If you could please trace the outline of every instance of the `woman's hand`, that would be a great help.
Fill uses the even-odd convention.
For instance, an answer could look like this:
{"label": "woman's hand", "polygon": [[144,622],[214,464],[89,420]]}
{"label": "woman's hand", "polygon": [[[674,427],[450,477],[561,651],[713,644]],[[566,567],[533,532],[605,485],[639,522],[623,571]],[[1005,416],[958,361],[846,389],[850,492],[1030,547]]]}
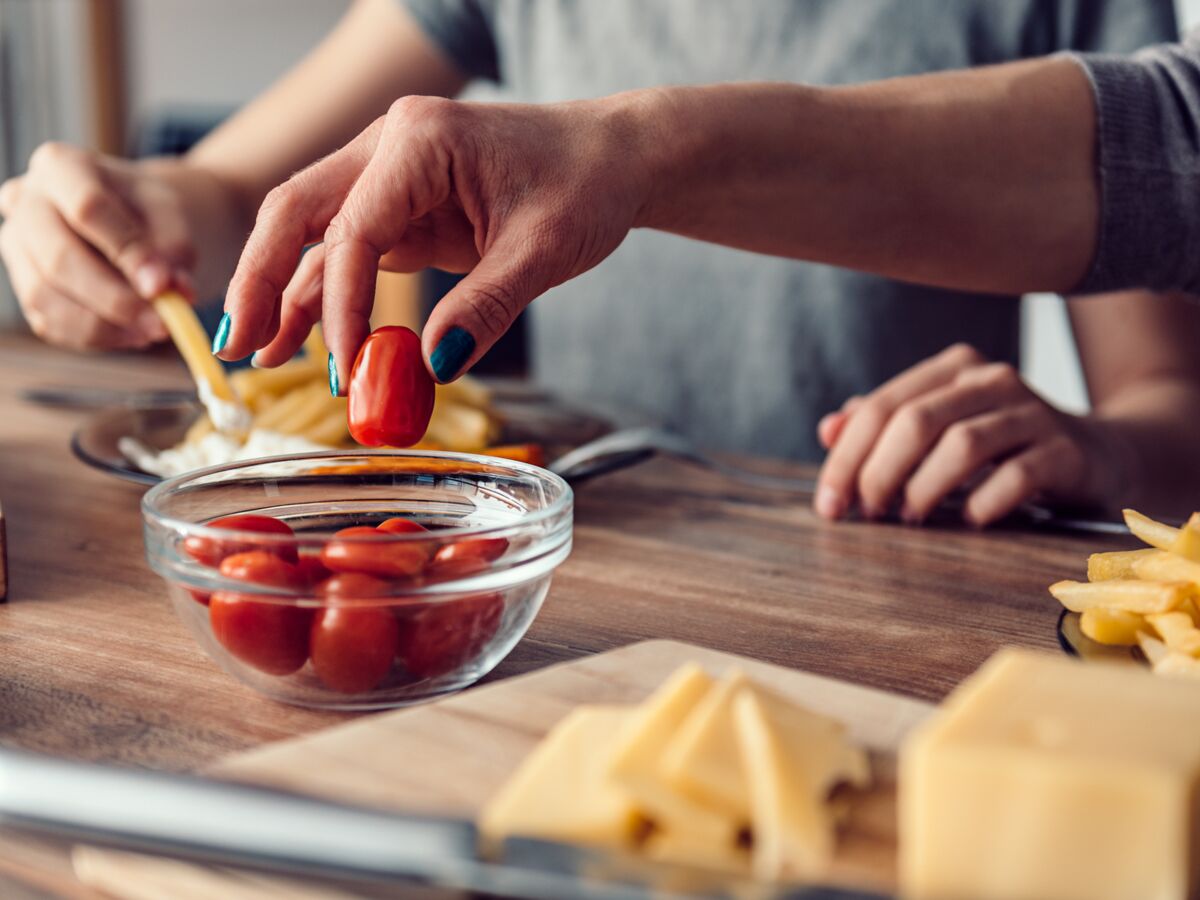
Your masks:
{"label": "woman's hand", "polygon": [[[432,375],[445,383],[468,369],[510,325],[521,310],[540,293],[596,265],[617,247],[633,225],[647,191],[647,175],[625,115],[631,94],[602,100],[545,106],[464,103],[428,97],[405,97],[344,148],[293,177],[266,197],[227,294],[228,339],[217,355],[233,360],[255,352],[257,365],[274,366],[292,356],[315,321],[323,317],[324,338],[331,350],[331,388],[345,385],[356,354],[366,336],[378,268],[412,272],[428,267],[470,273],[438,304],[423,332],[423,347]],[[323,245],[300,258],[303,247],[319,240]]]}
{"label": "woman's hand", "polygon": [[191,274],[195,253],[180,198],[170,184],[141,165],[107,157],[64,144],[48,143],[35,150],[26,173],[0,185],[0,252],[23,311],[33,331],[48,342],[77,349],[112,349],[141,347],[166,337],[166,331],[147,301],[171,286],[192,297]]}
{"label": "woman's hand", "polygon": [[880,517],[898,503],[902,519],[913,524],[923,521],[953,490],[968,491],[963,513],[965,520],[980,527],[1000,519],[1035,496],[1083,505],[1104,505],[1115,500],[1123,480],[1117,461],[1122,457],[1104,431],[1089,419],[1065,414],[1050,406],[1028,387],[1010,365],[990,362],[968,345],[955,345],[893,378],[866,397],[855,397],[819,422],[818,437],[829,452],[819,476],[815,505],[819,514],[830,519],[842,517],[856,500],[865,517]]}

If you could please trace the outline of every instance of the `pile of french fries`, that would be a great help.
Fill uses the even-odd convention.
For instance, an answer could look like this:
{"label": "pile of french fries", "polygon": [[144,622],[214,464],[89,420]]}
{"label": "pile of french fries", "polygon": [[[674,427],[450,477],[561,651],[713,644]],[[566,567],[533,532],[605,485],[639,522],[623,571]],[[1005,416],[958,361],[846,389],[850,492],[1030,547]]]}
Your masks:
{"label": "pile of french fries", "polygon": [[1200,678],[1200,513],[1195,513],[1181,529],[1166,525],[1132,510],[1124,510],[1124,519],[1131,532],[1149,546],[1145,549],[1100,553],[1088,557],[1088,582],[1062,581],[1050,586],[1050,593],[1069,610],[1080,614],[1080,628],[1086,636],[1102,644],[1118,646],[1139,646],[1157,674]]}
{"label": "pile of french fries", "polygon": [[[303,354],[274,369],[243,369],[230,374],[228,380],[236,397],[253,414],[253,428],[302,437],[316,444],[336,448],[352,444],[347,426],[346,399],[329,395],[326,364],[328,353],[318,329],[314,329],[305,343]],[[492,409],[490,392],[477,381],[466,376],[451,384],[436,386],[436,402],[428,430],[418,448],[478,452],[487,448],[499,437],[500,421]],[[197,441],[215,429],[208,416],[204,415],[193,424],[185,438],[185,443]]]}

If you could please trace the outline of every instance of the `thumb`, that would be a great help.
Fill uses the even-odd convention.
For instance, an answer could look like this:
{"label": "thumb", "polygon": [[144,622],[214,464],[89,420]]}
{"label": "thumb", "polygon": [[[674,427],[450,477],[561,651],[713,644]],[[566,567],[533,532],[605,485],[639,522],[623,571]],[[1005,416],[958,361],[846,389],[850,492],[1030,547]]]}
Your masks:
{"label": "thumb", "polygon": [[517,317],[531,301],[556,282],[547,275],[549,267],[527,242],[507,241],[502,239],[491,248],[476,267],[435,306],[423,331],[423,347],[431,374],[439,383],[449,382],[468,371],[511,326]]}

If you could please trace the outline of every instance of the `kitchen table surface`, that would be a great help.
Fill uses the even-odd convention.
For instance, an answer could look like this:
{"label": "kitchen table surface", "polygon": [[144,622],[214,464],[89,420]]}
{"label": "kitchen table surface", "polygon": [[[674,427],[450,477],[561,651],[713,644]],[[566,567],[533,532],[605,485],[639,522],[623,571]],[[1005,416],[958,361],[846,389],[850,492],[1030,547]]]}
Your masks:
{"label": "kitchen table surface", "polygon": [[[1059,578],[1082,577],[1087,552],[1133,545],[1132,539],[1068,536],[1044,532],[823,522],[814,516],[807,497],[779,497],[674,462],[658,460],[582,485],[576,496],[574,552],[555,576],[547,602],[528,634],[490,680],[650,638],[674,638],[936,702],[1002,644],[1017,644],[1058,653],[1055,626],[1059,608],[1045,587]],[[70,757],[170,770],[195,770],[231,752],[334,725],[349,715],[289,707],[256,695],[217,668],[176,620],[160,581],[144,560],[139,503],[143,489],[87,467],[72,456],[68,439],[87,414],[32,406],[19,399],[23,388],[70,385],[135,389],[189,386],[184,366],[169,354],[83,356],[56,351],[26,337],[0,337],[0,497],[9,529],[10,601],[0,607],[0,739],[7,745]],[[70,881],[61,847],[0,835],[0,896],[93,895]],[[768,460],[742,460],[773,473],[805,474],[806,468]]]}

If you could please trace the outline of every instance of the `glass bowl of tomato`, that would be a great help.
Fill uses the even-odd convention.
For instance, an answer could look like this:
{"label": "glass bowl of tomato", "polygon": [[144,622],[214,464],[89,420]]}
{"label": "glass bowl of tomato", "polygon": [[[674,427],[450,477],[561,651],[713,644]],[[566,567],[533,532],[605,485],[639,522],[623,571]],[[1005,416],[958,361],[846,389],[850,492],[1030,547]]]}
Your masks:
{"label": "glass bowl of tomato", "polygon": [[466,454],[416,451],[347,451],[265,458],[194,471],[165,481],[148,491],[142,502],[147,557],[152,568],[166,581],[169,598],[183,623],[220,667],[251,687],[282,702],[330,709],[372,709],[410,704],[462,689],[495,668],[525,634],[546,596],[553,572],[571,550],[573,501],[569,485],[548,470],[520,462]]}

